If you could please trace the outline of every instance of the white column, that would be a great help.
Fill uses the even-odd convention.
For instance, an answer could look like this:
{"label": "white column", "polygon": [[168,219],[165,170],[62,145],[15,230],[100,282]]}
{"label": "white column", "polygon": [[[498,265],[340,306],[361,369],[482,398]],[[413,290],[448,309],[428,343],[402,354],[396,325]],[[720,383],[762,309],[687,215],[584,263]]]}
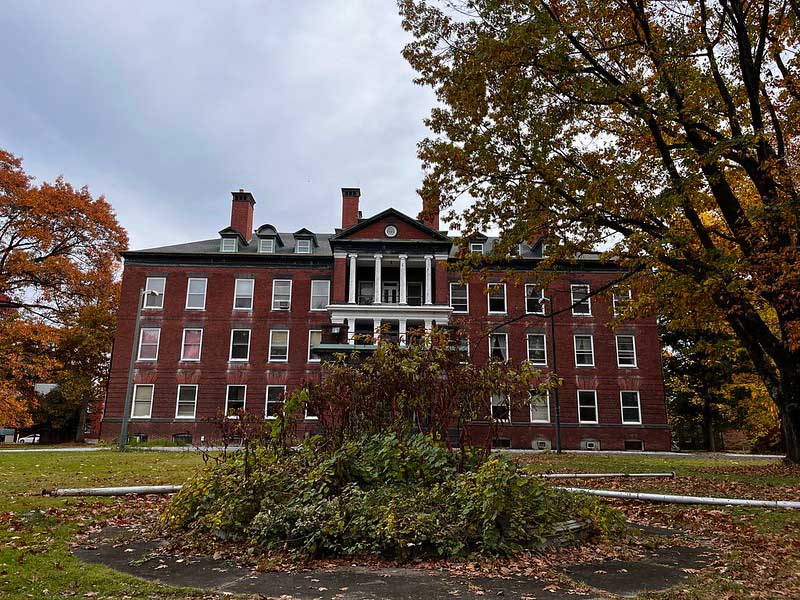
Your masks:
{"label": "white column", "polygon": [[425,282],[424,303],[428,305],[432,304],[432,262],[433,256],[429,255],[424,256],[425,262]]}
{"label": "white column", "polygon": [[347,336],[348,334],[347,340],[348,344],[354,344],[354,337],[353,339],[355,324],[355,320],[348,319],[344,319],[343,322],[344,325],[347,326]]}
{"label": "white column", "polygon": [[374,318],[373,320],[374,336],[376,345],[380,337],[381,319],[379,318]]}
{"label": "white column", "polygon": [[398,324],[398,330],[399,344],[402,346],[406,346],[407,342],[406,340],[407,332],[407,319],[399,319]]}
{"label": "white column", "polygon": [[382,255],[381,254],[374,255],[375,262],[374,291],[374,304],[381,304],[382,289],[381,264]]}
{"label": "white column", "polygon": [[348,302],[352,304],[356,304],[356,274],[357,254],[350,254],[350,265],[349,288],[349,293]]}
{"label": "white column", "polygon": [[407,304],[407,255],[399,255],[400,265],[400,298],[399,302],[404,305]]}

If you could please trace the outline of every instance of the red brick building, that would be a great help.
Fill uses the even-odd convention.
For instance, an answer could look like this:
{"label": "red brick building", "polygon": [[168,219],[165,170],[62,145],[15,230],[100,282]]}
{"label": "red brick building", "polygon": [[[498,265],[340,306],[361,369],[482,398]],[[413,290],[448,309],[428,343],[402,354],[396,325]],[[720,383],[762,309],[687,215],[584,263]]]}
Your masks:
{"label": "red brick building", "polygon": [[[613,330],[609,325],[617,302],[624,302],[629,291],[617,291],[612,300],[589,294],[619,277],[620,271],[593,253],[558,267],[558,278],[542,290],[532,270],[544,253],[543,239],[523,246],[485,279],[475,276],[464,285],[447,267],[458,251],[451,238],[439,230],[438,211],[427,206],[423,222],[390,208],[369,218],[360,217],[360,189],[342,189],[342,224],[334,233],[315,233],[306,229],[284,234],[268,223],[253,230],[254,197],[246,191],[233,192],[231,223],[214,239],[126,253],[119,318],[101,436],[108,440],[119,436],[140,290],[158,292],[145,296],[135,363],[129,431],[131,435],[211,442],[215,431],[206,420],[223,410],[241,407],[270,419],[286,392],[319,375],[319,353],[342,347],[381,328],[386,335],[403,343],[412,329],[458,324],[468,331],[470,360],[483,363],[493,356],[517,362],[529,359],[545,372],[553,369],[552,335],[548,304],[554,312],[556,373],[565,381],[559,390],[563,447],[578,448],[669,450],[671,433],[667,424],[657,327],[654,318],[627,320]],[[497,443],[518,448],[555,447],[555,413],[552,399],[538,398],[529,406],[508,411],[501,398],[487,399],[487,421],[474,427],[487,427],[489,413],[500,421]],[[479,235],[470,240],[471,252],[490,254],[495,238]],[[331,325],[346,325],[350,336],[331,342]],[[304,428],[314,429],[313,419],[308,418]]]}

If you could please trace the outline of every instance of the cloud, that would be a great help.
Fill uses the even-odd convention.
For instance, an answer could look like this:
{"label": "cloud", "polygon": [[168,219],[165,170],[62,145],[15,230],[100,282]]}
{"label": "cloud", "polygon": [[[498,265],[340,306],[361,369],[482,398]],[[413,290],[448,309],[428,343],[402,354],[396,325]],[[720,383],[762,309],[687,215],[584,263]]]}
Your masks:
{"label": "cloud", "polygon": [[415,145],[426,134],[422,121],[434,103],[432,92],[412,84],[414,74],[399,53],[408,40],[393,2],[356,1],[250,2],[138,2],[132,5],[107,1],[61,2],[5,2],[0,37],[2,87],[0,91],[0,146],[25,157],[26,170],[44,180],[62,174],[74,185],[88,184],[94,194],[105,193],[131,236],[131,246],[140,248],[209,237],[229,223],[230,191],[242,187],[255,193],[257,223],[270,222],[289,232],[304,227],[329,232],[340,222],[340,187],[362,186],[362,209],[367,216],[391,205],[415,216],[420,207],[415,191],[422,178]]}

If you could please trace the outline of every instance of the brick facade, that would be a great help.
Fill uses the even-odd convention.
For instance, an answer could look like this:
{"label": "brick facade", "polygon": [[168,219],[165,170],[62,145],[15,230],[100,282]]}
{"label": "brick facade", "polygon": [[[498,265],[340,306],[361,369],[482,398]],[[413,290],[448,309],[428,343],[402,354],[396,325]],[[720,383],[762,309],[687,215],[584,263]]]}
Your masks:
{"label": "brick facade", "polygon": [[[119,316],[101,436],[108,440],[118,438],[125,399],[139,293],[148,278],[165,278],[163,307],[142,309],[141,329],[160,329],[157,359],[135,361],[134,385],[153,386],[149,417],[129,419],[129,434],[159,438],[190,436],[195,443],[214,440],[214,427],[205,421],[224,411],[227,385],[246,385],[246,410],[265,415],[267,385],[285,385],[289,391],[320,375],[319,363],[309,361],[309,332],[332,322],[349,322],[351,329],[396,318],[402,320],[401,331],[418,321],[428,326],[447,320],[469,331],[471,360],[482,363],[489,359],[488,330],[499,325],[497,332],[507,334],[508,357],[513,363],[527,360],[527,334],[546,334],[547,365],[539,368],[546,372],[552,368],[550,320],[525,311],[525,282],[534,283],[533,256],[520,256],[483,280],[475,274],[468,282],[469,313],[450,315],[450,284],[459,282],[459,275],[446,269],[455,253],[449,238],[405,215],[390,210],[333,234],[318,234],[310,254],[298,254],[292,234],[280,234],[274,252],[260,253],[257,236],[233,253],[219,252],[219,239],[126,253]],[[601,295],[591,298],[591,316],[572,315],[570,284],[588,284],[593,291],[618,278],[620,270],[591,258],[565,268],[545,292],[555,310],[556,370],[563,383],[559,390],[563,448],[579,448],[592,439],[603,449],[626,449],[642,444],[646,450],[669,450],[671,437],[666,418],[657,326],[653,318],[628,320],[611,330],[612,309],[608,297]],[[515,408],[510,423],[498,426],[498,442],[525,449],[544,439],[554,445],[554,399],[550,398],[550,423],[531,423],[528,409]],[[374,265],[381,264],[383,302],[365,306],[348,303],[353,260],[358,266],[358,284],[373,281]],[[597,424],[579,423],[577,390],[595,390],[597,400]],[[641,424],[623,424],[620,397],[620,391],[639,391]],[[194,418],[176,417],[178,385],[198,385]],[[181,360],[184,329],[203,329],[200,361]],[[289,330],[288,361],[269,361],[270,330]],[[506,313],[489,315],[486,285],[505,280],[506,284]],[[574,335],[592,335],[594,366],[575,366]],[[634,336],[636,367],[617,366],[616,335]],[[230,361],[232,329],[250,330],[249,355],[246,361]],[[253,308],[246,310],[233,308],[236,279],[253,280]],[[291,310],[272,310],[274,280],[291,280]],[[202,310],[187,308],[187,285],[191,278],[206,280],[205,304]],[[328,306],[312,311],[312,281],[329,281]],[[395,295],[401,255],[407,262],[408,304],[399,304]],[[347,187],[343,194],[345,221],[358,213],[359,191]],[[234,193],[233,221],[252,224],[252,216],[237,211],[252,204],[239,200],[241,192]],[[486,422],[472,425],[474,435],[489,434]],[[430,288],[430,304],[411,290]],[[315,423],[308,419],[301,428],[314,431]],[[394,225],[396,234],[389,237],[385,226]],[[509,265],[515,276],[506,278]]]}

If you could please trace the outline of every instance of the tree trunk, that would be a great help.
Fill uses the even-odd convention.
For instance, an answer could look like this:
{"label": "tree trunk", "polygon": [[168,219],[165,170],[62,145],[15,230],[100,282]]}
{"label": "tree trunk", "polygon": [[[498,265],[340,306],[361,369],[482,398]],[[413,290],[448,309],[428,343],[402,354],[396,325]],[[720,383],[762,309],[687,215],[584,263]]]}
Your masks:
{"label": "tree trunk", "polygon": [[800,388],[796,387],[783,390],[783,399],[780,412],[783,436],[787,459],[791,462],[796,464],[800,464]]}

